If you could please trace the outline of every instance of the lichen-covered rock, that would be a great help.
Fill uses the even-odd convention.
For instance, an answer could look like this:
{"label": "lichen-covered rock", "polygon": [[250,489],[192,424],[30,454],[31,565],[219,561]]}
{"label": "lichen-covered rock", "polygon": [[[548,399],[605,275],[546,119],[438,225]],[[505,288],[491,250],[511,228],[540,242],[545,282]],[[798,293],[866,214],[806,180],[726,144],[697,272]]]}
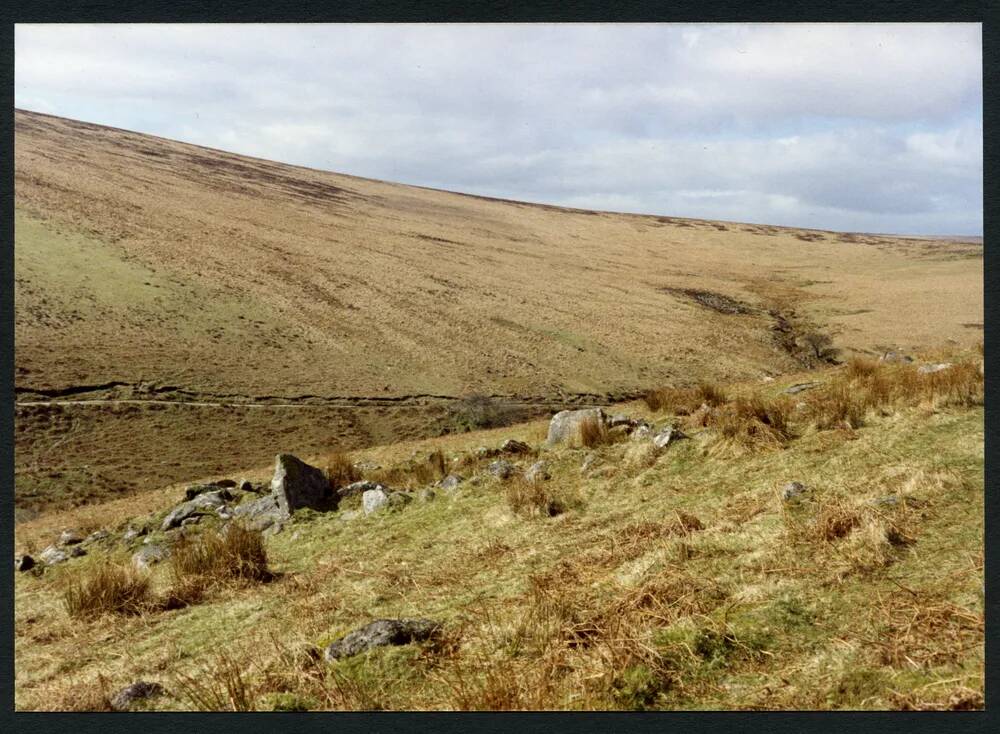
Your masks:
{"label": "lichen-covered rock", "polygon": [[154,565],[164,561],[169,555],[169,550],[166,546],[158,544],[148,544],[139,549],[132,557],[131,561],[134,567],[141,570],[147,569]]}
{"label": "lichen-covered rock", "polygon": [[75,557],[86,555],[86,551],[78,545],[61,548],[54,545],[50,545],[39,554],[38,560],[48,566],[56,565],[67,561]]}
{"label": "lichen-covered rock", "polygon": [[304,462],[289,454],[279,454],[276,458],[274,475],[271,484],[271,489],[280,509],[288,515],[300,508],[308,508],[319,511],[324,511],[336,509],[339,497],[332,489],[323,471]]}
{"label": "lichen-covered rock", "polygon": [[529,482],[537,482],[549,480],[552,477],[548,470],[548,463],[545,461],[538,461],[531,465],[525,473],[525,479]]}
{"label": "lichen-covered rock", "polygon": [[450,474],[438,482],[437,486],[447,492],[452,492],[457,489],[458,485],[464,481],[464,478],[458,475]]}
{"label": "lichen-covered rock", "polygon": [[652,429],[647,425],[640,425],[631,433],[630,440],[638,442],[648,440],[652,435]]}
{"label": "lichen-covered rock", "polygon": [[581,423],[594,420],[606,425],[606,417],[603,410],[599,407],[579,410],[567,410],[559,412],[551,419],[546,442],[549,447],[553,446],[572,443],[579,437]]}
{"label": "lichen-covered rock", "polygon": [[395,645],[403,645],[426,640],[434,636],[440,630],[440,624],[428,619],[379,619],[333,642],[326,648],[324,656],[328,662],[355,655],[375,647]]}
{"label": "lichen-covered rock", "polygon": [[275,495],[266,495],[259,498],[245,502],[235,507],[230,514],[236,518],[240,518],[250,530],[265,530],[276,522],[288,519],[289,515],[280,508]]}
{"label": "lichen-covered rock", "polygon": [[146,699],[154,696],[161,695],[164,691],[163,687],[158,683],[153,682],[137,681],[122,689],[112,696],[110,700],[111,707],[117,711],[126,711],[137,701]]}
{"label": "lichen-covered rock", "polygon": [[362,496],[362,506],[366,516],[382,509],[399,508],[408,504],[414,500],[412,496],[406,493],[397,491],[390,491],[383,489],[367,490]]}
{"label": "lichen-covered rock", "polygon": [[106,530],[101,529],[93,532],[84,539],[83,544],[88,545],[97,542],[106,538],[110,536],[110,533]]}
{"label": "lichen-covered rock", "polygon": [[664,449],[670,444],[686,437],[686,435],[674,426],[667,426],[654,436],[652,440],[653,445],[658,449]]}
{"label": "lichen-covered rock", "polygon": [[785,484],[782,489],[782,499],[787,502],[792,502],[797,501],[804,497],[809,490],[805,485],[797,481],[792,481]]}
{"label": "lichen-covered rock", "polygon": [[516,472],[516,467],[510,462],[504,459],[498,459],[490,463],[488,470],[493,475],[502,480],[510,478]]}
{"label": "lichen-covered rock", "polygon": [[76,530],[70,529],[64,529],[57,540],[57,545],[65,547],[66,546],[75,545],[83,542],[84,536]]}
{"label": "lichen-covered rock", "polygon": [[189,500],[178,505],[166,515],[161,525],[161,530],[166,531],[180,526],[183,521],[197,514],[202,514],[206,512],[213,512],[225,505],[227,500],[233,496],[224,489],[202,493]]}

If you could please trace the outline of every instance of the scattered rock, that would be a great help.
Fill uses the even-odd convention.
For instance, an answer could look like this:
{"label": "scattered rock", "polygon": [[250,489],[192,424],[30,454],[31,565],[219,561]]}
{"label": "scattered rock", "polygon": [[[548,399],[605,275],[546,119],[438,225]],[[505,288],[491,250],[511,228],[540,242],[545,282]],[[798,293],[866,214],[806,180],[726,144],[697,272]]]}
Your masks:
{"label": "scattered rock", "polygon": [[551,419],[546,442],[547,446],[553,446],[572,442],[579,434],[580,424],[586,421],[595,420],[605,424],[606,418],[602,408],[590,408],[578,410],[566,410],[556,413]]}
{"label": "scattered rock", "polygon": [[447,492],[452,492],[457,489],[458,485],[464,481],[464,478],[459,475],[450,474],[438,482],[437,486]]}
{"label": "scattered rock", "polygon": [[220,492],[220,490],[228,488],[214,483],[208,484],[197,484],[188,486],[185,491],[185,501],[189,501],[200,495],[210,492],[219,492],[225,499],[230,500],[234,497],[228,492]]}
{"label": "scattered rock", "polygon": [[111,534],[106,530],[102,529],[94,532],[89,535],[84,539],[83,544],[90,544],[107,538]]}
{"label": "scattered rock", "polygon": [[203,513],[207,511],[214,511],[225,505],[226,499],[232,497],[224,488],[219,490],[202,493],[189,500],[178,505],[166,515],[161,525],[161,530],[166,531],[180,526],[183,521],[194,515]]}
{"label": "scattered rock", "polygon": [[515,473],[516,467],[510,462],[504,459],[499,459],[494,461],[489,465],[488,470],[490,473],[502,480],[508,479]]}
{"label": "scattered rock", "polygon": [[795,501],[803,497],[809,490],[805,485],[797,481],[793,481],[784,485],[782,489],[782,499],[785,501]]}
{"label": "scattered rock", "polygon": [[500,453],[499,449],[490,448],[486,447],[480,447],[476,450],[475,454],[478,459],[483,459],[492,458],[498,456]]}
{"label": "scattered rock", "polygon": [[652,429],[647,425],[640,425],[631,433],[631,441],[643,441],[649,439],[652,435]]}
{"label": "scattered rock", "polygon": [[439,623],[426,619],[379,619],[332,642],[326,649],[324,657],[329,662],[359,654],[366,650],[381,646],[404,645],[429,639],[437,633],[440,628]]}
{"label": "scattered rock", "polygon": [[201,515],[194,515],[189,517],[188,517],[181,521],[181,527],[185,527],[200,523]]}
{"label": "scattered rock", "polygon": [[243,518],[249,529],[264,530],[272,524],[282,520],[288,519],[289,515],[281,510],[276,499],[272,494],[243,503],[233,508],[231,513],[233,517]]}
{"label": "scattered rock", "polygon": [[361,480],[337,489],[337,493],[341,499],[360,495],[369,490],[386,489],[382,484],[368,480]]}
{"label": "scattered rock", "polygon": [[57,541],[57,545],[65,547],[67,546],[79,544],[83,542],[84,538],[78,531],[69,529],[67,529],[62,531]]}
{"label": "scattered rock", "polygon": [[36,563],[32,556],[25,554],[15,559],[15,569],[19,572],[26,572],[35,567]]}
{"label": "scattered rock", "polygon": [[354,464],[355,468],[359,471],[364,472],[368,472],[377,470],[382,468],[379,464],[369,461],[359,461]]}
{"label": "scattered rock", "polygon": [[60,548],[54,545],[50,545],[39,554],[38,559],[47,566],[51,566],[68,561],[71,558],[86,555],[86,551],[78,545],[76,545]]}
{"label": "scattered rock", "polygon": [[500,452],[507,454],[528,454],[532,452],[531,447],[526,443],[513,439],[508,439],[500,446]]}
{"label": "scattered rock", "polygon": [[435,493],[432,489],[428,488],[424,488],[419,492],[418,497],[419,500],[424,503],[433,501],[436,497]]}
{"label": "scattered rock", "polygon": [[111,697],[110,702],[112,708],[117,711],[127,711],[134,702],[162,694],[164,691],[163,687],[158,683],[153,682],[137,681],[119,691]]}
{"label": "scattered rock", "polygon": [[545,461],[538,461],[531,465],[525,473],[525,479],[529,482],[536,482],[549,480],[551,476],[548,470],[548,463]]}
{"label": "scattered rock", "polygon": [[785,394],[792,395],[815,388],[822,384],[821,382],[815,381],[814,382],[798,383],[787,388],[783,391]]}
{"label": "scattered rock", "polygon": [[339,497],[332,489],[323,471],[304,462],[289,454],[279,454],[276,458],[274,475],[271,484],[271,489],[282,512],[288,515],[300,508],[309,508],[319,511],[336,509]]}
{"label": "scattered rock", "polygon": [[389,492],[380,488],[366,491],[362,494],[362,507],[365,515],[369,515],[389,505]]}
{"label": "scattered rock", "polygon": [[169,555],[169,549],[163,545],[155,544],[149,544],[144,546],[133,555],[131,561],[134,567],[141,570],[148,569],[152,566],[165,560]]}
{"label": "scattered rock", "polygon": [[124,531],[122,538],[124,542],[128,543],[139,537],[147,535],[150,530],[145,526],[136,527],[130,526]]}
{"label": "scattered rock", "polygon": [[658,449],[666,448],[669,444],[687,437],[683,432],[673,426],[667,426],[660,431],[652,440],[653,445]]}
{"label": "scattered rock", "polygon": [[938,363],[936,364],[929,364],[918,366],[917,372],[921,374],[931,374],[946,370],[952,367],[952,363]]}

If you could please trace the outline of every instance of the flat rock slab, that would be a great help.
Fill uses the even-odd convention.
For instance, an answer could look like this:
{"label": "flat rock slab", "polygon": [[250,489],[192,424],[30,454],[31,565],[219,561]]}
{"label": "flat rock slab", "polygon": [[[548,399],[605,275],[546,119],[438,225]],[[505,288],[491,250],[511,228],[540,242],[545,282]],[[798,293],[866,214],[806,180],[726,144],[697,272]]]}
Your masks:
{"label": "flat rock slab", "polygon": [[226,489],[218,489],[217,490],[203,493],[196,496],[192,499],[177,505],[164,519],[161,525],[161,530],[166,531],[181,525],[183,521],[197,514],[207,512],[213,512],[224,506],[232,496]]}
{"label": "flat rock slab", "polygon": [[440,628],[440,624],[428,619],[380,619],[348,634],[330,644],[325,651],[324,657],[329,662],[352,656],[376,647],[403,645],[426,640],[435,635]]}

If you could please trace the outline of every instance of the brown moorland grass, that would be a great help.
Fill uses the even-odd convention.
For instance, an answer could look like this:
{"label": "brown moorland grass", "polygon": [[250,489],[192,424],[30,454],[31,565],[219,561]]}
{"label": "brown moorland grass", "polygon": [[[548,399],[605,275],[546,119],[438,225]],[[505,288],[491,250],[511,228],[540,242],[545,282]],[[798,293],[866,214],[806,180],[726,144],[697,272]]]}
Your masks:
{"label": "brown moorland grass", "polygon": [[101,562],[84,575],[71,577],[64,587],[62,597],[66,610],[71,617],[83,619],[99,617],[104,614],[127,615],[140,615],[154,607],[149,575],[129,566]]}
{"label": "brown moorland grass", "polygon": [[[267,463],[276,451],[321,452],[332,446],[351,450],[463,428],[448,416],[449,398],[473,394],[537,410],[545,401],[638,391],[684,378],[729,383],[799,370],[775,311],[797,332],[812,329],[831,336],[844,353],[877,353],[886,345],[909,351],[956,341],[967,346],[981,341],[982,307],[982,245],[884,236],[846,236],[787,228],[565,209],[436,191],[286,165],[21,110],[15,111],[15,380],[19,400],[44,403],[16,408],[15,496],[20,511],[40,512],[199,477],[222,476]],[[109,386],[77,397],[188,401],[157,404],[48,405],[63,389]],[[738,313],[722,313],[684,295],[692,290],[744,303]],[[473,406],[465,425],[494,425],[494,411]]]}

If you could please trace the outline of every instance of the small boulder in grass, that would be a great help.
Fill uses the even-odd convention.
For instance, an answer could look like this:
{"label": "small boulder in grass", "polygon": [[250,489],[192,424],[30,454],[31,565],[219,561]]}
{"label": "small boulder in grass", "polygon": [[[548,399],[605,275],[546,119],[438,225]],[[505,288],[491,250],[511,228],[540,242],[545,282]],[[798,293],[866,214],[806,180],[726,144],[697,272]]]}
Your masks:
{"label": "small boulder in grass", "polygon": [[500,452],[507,454],[526,454],[531,453],[532,449],[528,444],[514,439],[507,439],[500,447]]}
{"label": "small boulder in grass", "polygon": [[548,470],[548,463],[545,461],[537,461],[525,472],[525,477],[526,481],[534,483],[535,482],[545,481],[550,479],[551,475]]}
{"label": "small boulder in grass", "polygon": [[454,492],[457,488],[464,480],[464,478],[458,475],[450,474],[438,482],[437,486],[444,491],[450,493]]}
{"label": "small boulder in grass", "polygon": [[160,684],[155,682],[138,681],[118,691],[110,700],[110,704],[113,709],[117,711],[126,711],[136,702],[160,695],[164,694],[164,689]]}
{"label": "small boulder in grass", "polygon": [[56,544],[63,547],[83,543],[84,536],[76,530],[68,529],[62,531]]}
{"label": "small boulder in grass", "polygon": [[782,499],[787,502],[795,502],[805,497],[809,490],[805,485],[797,481],[792,481],[785,484],[782,488]]}
{"label": "small boulder in grass", "polygon": [[428,619],[380,619],[350,633],[331,643],[325,650],[324,657],[327,662],[333,662],[342,658],[353,656],[375,647],[403,645],[428,640],[440,631],[440,624]]}
{"label": "small boulder in grass", "polygon": [[687,437],[686,435],[674,426],[667,426],[653,437],[652,442],[657,449],[661,449],[665,448],[670,444]]}
{"label": "small boulder in grass", "polygon": [[503,459],[499,459],[494,461],[489,465],[488,470],[493,475],[502,480],[510,478],[515,472],[515,466],[509,461]]}

